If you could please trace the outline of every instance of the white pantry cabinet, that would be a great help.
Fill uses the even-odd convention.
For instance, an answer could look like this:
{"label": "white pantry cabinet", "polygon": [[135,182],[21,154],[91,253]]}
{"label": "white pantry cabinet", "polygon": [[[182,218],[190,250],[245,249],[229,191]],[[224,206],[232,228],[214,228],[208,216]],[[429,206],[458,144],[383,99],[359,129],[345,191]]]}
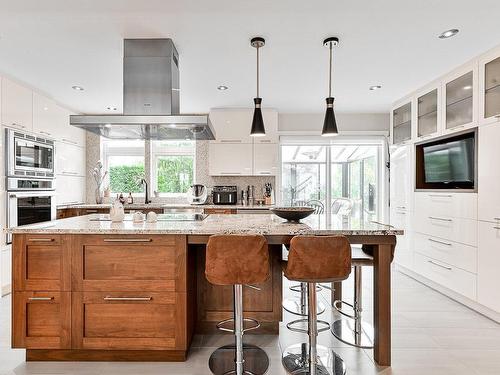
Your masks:
{"label": "white pantry cabinet", "polygon": [[86,176],[86,157],[85,148],[75,145],[57,141],[56,144],[56,175],[61,175]]}
{"label": "white pantry cabinet", "polygon": [[61,117],[59,115],[60,108],[53,100],[34,92],[33,95],[33,132],[42,136],[53,138],[59,138],[62,124],[59,122]]}
{"label": "white pantry cabinet", "polygon": [[486,222],[479,222],[479,232],[478,263],[478,284],[477,289],[478,293],[477,297],[480,304],[484,305],[497,312],[500,312],[500,289],[498,284],[499,276],[498,266],[500,263],[500,225]]}
{"label": "white pantry cabinet", "polygon": [[499,145],[500,135],[500,124],[490,124],[479,127],[479,136],[478,159],[477,165],[478,167],[478,219],[491,222],[500,221],[500,163],[500,149]]}
{"label": "white pantry cabinet", "polygon": [[214,176],[227,176],[252,175],[253,163],[253,143],[209,143],[209,174]]}
{"label": "white pantry cabinet", "polygon": [[31,132],[33,128],[33,98],[31,90],[7,78],[3,77],[1,91],[2,89],[1,102],[1,119],[2,125],[19,129],[24,131]]}
{"label": "white pantry cabinet", "polygon": [[253,175],[277,175],[279,170],[279,145],[275,143],[255,143],[253,146]]}
{"label": "white pantry cabinet", "polygon": [[495,49],[480,57],[479,62],[479,116],[480,124],[500,123],[500,47]]}
{"label": "white pantry cabinet", "polygon": [[413,236],[411,221],[411,212],[400,209],[391,208],[390,213],[390,224],[397,228],[404,230],[405,234],[397,237],[397,241],[395,251],[395,257],[394,261],[398,264],[408,269],[412,270],[414,267],[414,257],[412,236]]}
{"label": "white pantry cabinet", "polygon": [[392,150],[390,156],[390,204],[391,208],[401,210],[412,210],[413,176],[413,148],[409,145],[402,145]]}
{"label": "white pantry cabinet", "polygon": [[85,202],[85,198],[86,184],[84,176],[62,175],[58,175],[56,178],[56,201],[57,205],[73,204]]}

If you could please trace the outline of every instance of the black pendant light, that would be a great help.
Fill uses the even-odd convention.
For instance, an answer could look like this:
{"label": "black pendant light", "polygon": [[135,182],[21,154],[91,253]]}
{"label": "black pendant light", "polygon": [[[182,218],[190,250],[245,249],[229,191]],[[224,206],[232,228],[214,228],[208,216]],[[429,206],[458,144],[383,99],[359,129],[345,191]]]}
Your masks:
{"label": "black pendant light", "polygon": [[261,107],[262,98],[259,97],[259,49],[265,45],[265,39],[261,37],[255,37],[251,39],[251,46],[256,48],[257,54],[257,94],[254,100],[255,107],[253,117],[251,131],[250,136],[265,136],[265,129],[264,124]]}
{"label": "black pendant light", "polygon": [[333,46],[337,46],[340,40],[336,37],[329,37],[323,41],[323,45],[329,48],[330,59],[329,60],[329,95],[326,99],[327,106],[324,121],[322,132],[321,136],[334,136],[338,135],[338,131],[334,112],[333,107],[334,99],[332,96],[332,64]]}

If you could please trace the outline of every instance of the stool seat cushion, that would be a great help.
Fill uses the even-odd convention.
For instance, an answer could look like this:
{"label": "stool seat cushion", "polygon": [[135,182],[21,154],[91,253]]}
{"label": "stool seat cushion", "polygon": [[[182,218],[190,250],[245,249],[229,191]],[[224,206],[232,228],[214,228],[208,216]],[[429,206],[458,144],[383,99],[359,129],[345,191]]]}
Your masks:
{"label": "stool seat cushion", "polygon": [[214,235],[209,238],[206,250],[206,255],[205,274],[208,281],[213,284],[218,285],[228,285],[262,283],[268,279],[270,272],[269,253],[267,241],[263,235]]}
{"label": "stool seat cushion", "polygon": [[347,279],[351,271],[351,249],[350,244],[345,236],[294,236],[291,241],[287,264],[284,273],[287,279],[306,282],[332,282],[341,281]]}

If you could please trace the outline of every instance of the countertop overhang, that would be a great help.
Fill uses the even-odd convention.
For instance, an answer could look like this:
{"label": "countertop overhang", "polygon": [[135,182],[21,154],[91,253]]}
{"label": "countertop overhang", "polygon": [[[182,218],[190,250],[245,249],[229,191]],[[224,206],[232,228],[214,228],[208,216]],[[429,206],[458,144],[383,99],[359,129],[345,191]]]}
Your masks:
{"label": "countertop overhang", "polygon": [[215,214],[209,215],[204,221],[159,221],[155,223],[135,223],[130,220],[131,216],[127,214],[126,221],[115,223],[108,221],[97,221],[96,219],[109,218],[109,215],[94,214],[11,228],[6,231],[15,234],[90,234],[113,235],[167,234],[186,235],[239,234],[261,234],[267,236],[321,235],[372,236],[388,236],[403,235],[404,231],[390,226],[366,221],[362,221],[349,217],[334,215],[327,217],[323,215],[312,215],[298,223],[289,223],[273,214],[261,214],[257,215],[237,214],[231,215]]}

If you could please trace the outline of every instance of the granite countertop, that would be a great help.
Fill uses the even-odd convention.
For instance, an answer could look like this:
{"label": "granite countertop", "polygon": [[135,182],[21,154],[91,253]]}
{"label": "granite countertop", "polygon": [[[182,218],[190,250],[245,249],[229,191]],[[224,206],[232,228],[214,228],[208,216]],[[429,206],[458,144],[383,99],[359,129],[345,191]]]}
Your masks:
{"label": "granite countertop", "polygon": [[113,223],[109,221],[98,221],[109,219],[109,215],[102,215],[94,214],[29,225],[8,229],[12,233],[55,234],[180,234],[188,235],[237,234],[287,235],[310,234],[333,235],[337,234],[352,235],[403,235],[403,231],[388,225],[383,225],[370,222],[362,222],[353,218],[336,215],[328,217],[324,215],[312,215],[299,223],[288,223],[273,214],[264,214],[252,215],[244,214],[222,215],[216,214],[210,215],[202,221],[159,221],[155,223],[142,223],[136,224],[131,221],[131,215],[126,215],[126,221],[119,223]]}
{"label": "granite countertop", "polygon": [[[139,203],[135,203],[131,204],[125,204],[124,209],[135,209],[139,210],[156,209],[183,209],[187,208],[198,209],[249,209],[253,210],[258,209],[267,210],[274,206],[266,205],[244,205],[240,204],[234,205],[223,205],[205,204],[201,205],[179,204],[151,203],[149,204]],[[83,204],[58,205],[57,209],[67,209],[71,208],[80,209],[107,209],[111,208],[111,204],[87,204],[81,203]]]}

